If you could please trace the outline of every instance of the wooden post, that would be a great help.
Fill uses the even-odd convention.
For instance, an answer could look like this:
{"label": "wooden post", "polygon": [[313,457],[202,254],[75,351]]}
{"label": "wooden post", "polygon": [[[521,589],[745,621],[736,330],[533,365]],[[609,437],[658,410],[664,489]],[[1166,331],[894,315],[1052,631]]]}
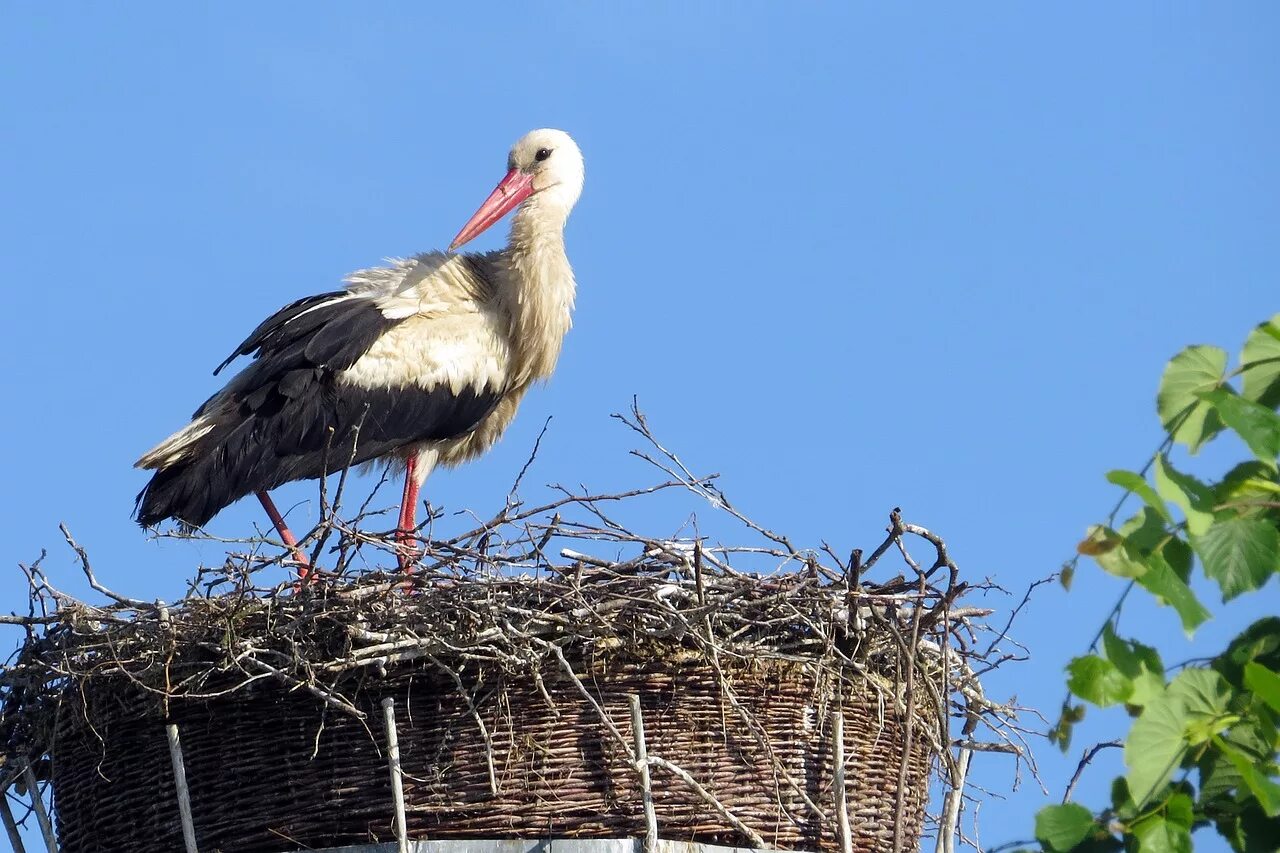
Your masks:
{"label": "wooden post", "polygon": [[36,778],[30,767],[28,765],[24,770],[24,778],[43,837],[48,853],[58,853],[57,845],[49,815],[44,805]]}
{"label": "wooden post", "polygon": [[399,853],[408,853],[407,827],[405,806],[397,731],[395,719],[394,699],[386,696],[381,703],[384,713],[388,751],[388,761],[394,804],[395,832]]}
{"label": "wooden post", "polygon": [[13,853],[25,853],[25,847],[20,836],[8,802],[7,790],[0,790],[0,819],[3,823],[11,845]]}
{"label": "wooden post", "polygon": [[173,773],[184,842],[186,853],[198,853],[184,762],[182,754],[178,727],[173,722],[165,725]]}
{"label": "wooden post", "polygon": [[954,853],[966,778],[973,754],[972,749],[962,748],[959,751],[954,774],[944,800],[938,832],[937,850],[941,853]]}
{"label": "wooden post", "polygon": [[656,850],[658,838],[658,829],[652,791],[648,754],[639,695],[629,694],[628,699],[630,706],[636,762],[636,768],[639,774],[646,829],[642,850],[646,853],[652,853]]}
{"label": "wooden post", "polygon": [[836,708],[832,713],[833,763],[833,782],[839,839],[842,853],[852,853],[852,838],[848,812],[844,741],[844,721],[842,708]]}

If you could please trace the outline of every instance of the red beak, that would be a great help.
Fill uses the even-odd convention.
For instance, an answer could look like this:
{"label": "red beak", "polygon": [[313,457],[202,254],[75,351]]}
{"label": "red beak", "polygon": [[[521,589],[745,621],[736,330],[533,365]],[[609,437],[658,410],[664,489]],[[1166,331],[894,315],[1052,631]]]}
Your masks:
{"label": "red beak", "polygon": [[517,169],[512,169],[497,186],[472,217],[466,223],[449,246],[449,250],[453,251],[475,238],[487,229],[529,196],[533,191],[533,176],[524,173]]}

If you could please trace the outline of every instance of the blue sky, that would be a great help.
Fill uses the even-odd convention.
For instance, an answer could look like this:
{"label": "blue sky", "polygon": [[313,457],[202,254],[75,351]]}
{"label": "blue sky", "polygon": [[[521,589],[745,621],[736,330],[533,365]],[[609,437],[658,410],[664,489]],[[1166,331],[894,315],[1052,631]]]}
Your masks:
{"label": "blue sky", "polygon": [[[387,256],[443,247],[502,175],[508,145],[533,126],[571,131],[587,156],[587,186],[566,234],[580,287],[575,323],[553,382],[530,396],[504,442],[480,463],[430,479],[425,494],[450,510],[496,507],[548,416],[554,418],[530,482],[583,483],[600,490],[648,483],[652,475],[626,454],[632,440],[608,419],[636,395],[663,439],[699,471],[718,471],[738,506],[801,542],[872,547],[892,506],[945,536],[964,572],[1016,591],[1054,570],[1114,499],[1104,471],[1141,465],[1160,437],[1152,399],[1163,363],[1184,344],[1208,341],[1236,350],[1250,326],[1277,311],[1280,217],[1280,54],[1274,48],[1280,8],[1267,4],[1060,4],[973,8],[761,3],[547,4],[132,4],[124,8],[93,4],[7,4],[0,13],[0,261],[8,306],[1,344],[6,497],[0,519],[9,565],[50,552],[45,567],[77,590],[74,563],[56,528],[64,520],[89,549],[102,580],[141,598],[176,598],[197,561],[221,562],[212,544],[148,540],[128,518],[144,476],[129,466],[220,384],[209,372],[267,312]],[[987,691],[1056,713],[1065,661],[1082,651],[1119,586],[1086,565],[1072,593],[1043,589],[1014,630],[1034,659],[993,678]],[[1027,783],[1017,795],[982,806],[984,844],[1027,836],[1044,795]],[[1156,631],[1189,656],[1169,613],[1138,608],[1126,617],[1131,633]],[[1045,785],[1059,797],[1077,759],[1039,746]],[[262,520],[248,502],[224,511],[210,529],[234,537]],[[1200,634],[1209,650],[1256,613],[1230,609]],[[657,536],[677,529],[685,517],[662,503],[636,520]],[[16,608],[24,592],[18,572],[0,572],[0,604]],[[1007,788],[1012,768],[993,758],[980,771],[987,787]],[[313,485],[281,490],[282,507],[315,497]],[[1096,803],[1113,763],[1081,788]],[[1090,720],[1078,745],[1115,734]],[[502,239],[501,227],[476,244],[489,249]]]}

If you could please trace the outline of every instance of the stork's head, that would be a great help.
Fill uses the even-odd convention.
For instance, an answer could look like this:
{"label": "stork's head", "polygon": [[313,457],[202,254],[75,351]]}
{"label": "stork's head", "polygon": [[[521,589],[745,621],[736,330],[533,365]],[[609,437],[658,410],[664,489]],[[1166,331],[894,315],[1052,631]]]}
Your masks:
{"label": "stork's head", "polygon": [[566,132],[553,129],[540,129],[529,132],[512,147],[507,161],[508,173],[453,240],[449,250],[455,250],[476,237],[514,208],[527,200],[536,205],[538,215],[545,217],[549,226],[560,227],[581,193],[584,179],[584,165],[582,155],[576,144]]}

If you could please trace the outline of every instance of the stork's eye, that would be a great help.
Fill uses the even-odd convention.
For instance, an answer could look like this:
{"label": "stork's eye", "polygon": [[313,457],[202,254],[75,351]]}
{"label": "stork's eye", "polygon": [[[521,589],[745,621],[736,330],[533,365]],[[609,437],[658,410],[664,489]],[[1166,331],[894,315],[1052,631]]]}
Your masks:
{"label": "stork's eye", "polygon": [[547,148],[539,148],[535,154],[535,159],[538,161],[545,161],[551,156],[552,150]]}

